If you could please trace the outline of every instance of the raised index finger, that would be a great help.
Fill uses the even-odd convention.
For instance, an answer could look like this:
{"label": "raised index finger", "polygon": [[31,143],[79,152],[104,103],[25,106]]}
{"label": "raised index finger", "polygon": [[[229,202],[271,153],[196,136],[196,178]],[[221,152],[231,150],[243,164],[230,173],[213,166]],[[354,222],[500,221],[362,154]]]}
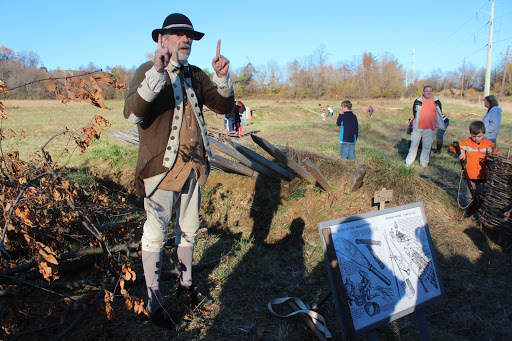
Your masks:
{"label": "raised index finger", "polygon": [[159,49],[163,46],[161,45],[162,43],[162,36],[160,33],[158,36],[158,43],[157,41],[158,45],[158,49]]}
{"label": "raised index finger", "polygon": [[217,47],[216,57],[220,57],[220,52],[221,40],[218,40]]}

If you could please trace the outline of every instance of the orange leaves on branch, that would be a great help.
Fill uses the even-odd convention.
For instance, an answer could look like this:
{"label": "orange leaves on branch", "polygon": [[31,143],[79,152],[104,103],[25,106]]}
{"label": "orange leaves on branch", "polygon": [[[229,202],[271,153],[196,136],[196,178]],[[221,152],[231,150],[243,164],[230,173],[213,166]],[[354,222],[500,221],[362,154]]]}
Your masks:
{"label": "orange leaves on branch", "polygon": [[[92,140],[100,138],[103,128],[109,126],[110,122],[102,116],[95,116],[94,121],[90,123],[87,127],[82,128],[81,133],[87,137]],[[79,136],[70,133],[75,140],[75,142],[81,150],[81,154],[84,154],[90,143],[90,140],[84,139]]]}
{"label": "orange leaves on branch", "polygon": [[98,82],[107,85],[112,86],[113,88],[117,90],[126,88],[126,84],[119,82],[114,78],[112,74],[103,72],[96,74],[94,74],[90,77],[92,77]]}
{"label": "orange leaves on branch", "polygon": [[60,98],[62,103],[65,104],[69,102],[68,98],[65,96],[62,90],[58,90],[57,92]]}
{"label": "orange leaves on branch", "polygon": [[129,310],[133,310],[137,314],[144,313],[144,301],[137,297],[130,296],[125,288],[125,281],[136,281],[136,274],[131,265],[127,264],[123,264],[121,275],[119,280],[120,292],[125,299],[125,307]]}
{"label": "orange leaves on branch", "polygon": [[135,314],[140,314],[145,312],[144,307],[144,301],[141,299],[137,297],[129,296],[125,296],[125,307],[129,310],[133,310]]}
{"label": "orange leaves on branch", "polygon": [[5,84],[1,79],[0,82],[0,91],[8,91],[8,89],[5,85]]}
{"label": "orange leaves on branch", "polygon": [[0,119],[7,119],[7,112],[5,111],[5,107],[3,103],[1,101],[0,103]]}
{"label": "orange leaves on branch", "polygon": [[128,294],[128,293],[124,287],[125,283],[125,281],[135,281],[136,277],[136,275],[131,265],[123,264],[122,272],[119,280],[119,284],[121,289],[120,291],[123,296],[129,295]]}
{"label": "orange leaves on branch", "polygon": [[114,296],[113,293],[107,290],[105,290],[104,300],[105,306],[105,314],[107,318],[107,319],[112,320],[114,316],[114,309],[113,309],[111,304],[113,301]]}
{"label": "orange leaves on branch", "polygon": [[[105,104],[101,88],[98,83],[110,86],[117,90],[126,88],[126,85],[117,81],[112,74],[101,71],[96,71],[98,72],[88,73],[82,75],[66,77],[66,84],[57,84],[54,79],[47,80],[43,81],[43,84],[48,91],[58,94],[63,104],[65,104],[70,101],[79,101],[84,100],[93,105],[105,109],[109,109]],[[90,75],[87,78],[86,75]]]}
{"label": "orange leaves on branch", "polygon": [[51,279],[55,280],[59,278],[57,268],[58,262],[56,258],[56,255],[51,248],[36,240],[27,234],[25,232],[24,237],[28,244],[33,250],[37,252],[37,258],[38,263],[39,271],[49,283]]}
{"label": "orange leaves on branch", "polygon": [[131,265],[125,264],[123,266],[121,278],[125,280],[126,281],[135,281],[136,279],[136,274],[133,269]]}

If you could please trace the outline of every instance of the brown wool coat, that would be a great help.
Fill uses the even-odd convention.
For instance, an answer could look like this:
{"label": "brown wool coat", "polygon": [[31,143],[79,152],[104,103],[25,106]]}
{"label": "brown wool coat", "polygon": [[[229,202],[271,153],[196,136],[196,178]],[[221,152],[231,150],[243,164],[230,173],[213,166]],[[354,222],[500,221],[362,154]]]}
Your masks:
{"label": "brown wool coat", "polygon": [[[163,173],[168,170],[163,165],[164,152],[168,142],[173,122],[175,104],[171,81],[166,73],[166,84],[152,103],[146,102],[137,92],[138,87],[145,78],[145,73],[154,65],[151,61],[140,66],[135,73],[130,85],[125,101],[123,116],[127,118],[132,114],[143,119],[142,123],[138,124],[139,142],[139,151],[135,174],[135,188],[138,196],[145,196],[144,179]],[[230,112],[234,104],[234,96],[226,98],[219,94],[215,85],[201,68],[190,65],[192,81],[192,87],[197,97],[202,116],[202,109],[204,104],[215,112],[220,114]]]}

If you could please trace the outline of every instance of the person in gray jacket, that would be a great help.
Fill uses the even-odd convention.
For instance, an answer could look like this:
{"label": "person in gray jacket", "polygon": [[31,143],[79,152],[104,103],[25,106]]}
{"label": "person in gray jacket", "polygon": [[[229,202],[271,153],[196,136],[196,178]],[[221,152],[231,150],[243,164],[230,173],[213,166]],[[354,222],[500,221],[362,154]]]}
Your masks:
{"label": "person in gray jacket", "polygon": [[502,108],[498,106],[498,101],[494,95],[489,95],[484,98],[484,106],[488,109],[485,115],[482,120],[485,126],[485,137],[494,143],[496,149],[496,140],[499,133],[500,129],[499,130],[501,120]]}

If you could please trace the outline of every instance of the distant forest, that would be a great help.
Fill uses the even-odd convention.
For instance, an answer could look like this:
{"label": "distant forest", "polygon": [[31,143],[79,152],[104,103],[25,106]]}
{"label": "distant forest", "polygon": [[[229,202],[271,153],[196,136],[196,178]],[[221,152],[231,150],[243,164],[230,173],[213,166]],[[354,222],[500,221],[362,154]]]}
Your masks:
{"label": "distant forest", "polygon": [[[365,53],[350,63],[339,63],[335,65],[327,63],[327,53],[322,49],[318,49],[312,55],[293,61],[282,67],[272,62],[262,66],[255,66],[250,63],[239,69],[230,71],[235,87],[235,92],[238,97],[262,96],[294,99],[351,98],[396,98],[420,95],[422,87],[427,84],[431,84],[437,93],[447,89],[459,94],[463,82],[463,93],[469,95],[484,90],[485,68],[478,68],[471,64],[466,64],[463,71],[461,66],[458,70],[443,72],[439,69],[425,75],[415,75],[414,80],[411,70],[407,70],[391,55],[384,54],[378,58],[371,53]],[[43,66],[39,56],[34,52],[17,52],[4,46],[0,46],[0,80],[10,89],[33,82],[29,85],[0,95],[0,99],[55,99],[55,93],[48,92],[39,80],[56,77],[65,77],[99,69],[92,63],[77,70],[48,70]],[[509,62],[505,71],[505,56],[491,72],[491,92],[499,95],[503,83],[504,96],[512,96],[512,67]],[[112,66],[102,70],[112,74],[120,82],[124,82],[128,86],[135,70],[119,66]],[[122,99],[128,90],[115,91],[109,87],[105,87],[103,93],[105,99]],[[211,71],[205,70],[211,77]]]}

